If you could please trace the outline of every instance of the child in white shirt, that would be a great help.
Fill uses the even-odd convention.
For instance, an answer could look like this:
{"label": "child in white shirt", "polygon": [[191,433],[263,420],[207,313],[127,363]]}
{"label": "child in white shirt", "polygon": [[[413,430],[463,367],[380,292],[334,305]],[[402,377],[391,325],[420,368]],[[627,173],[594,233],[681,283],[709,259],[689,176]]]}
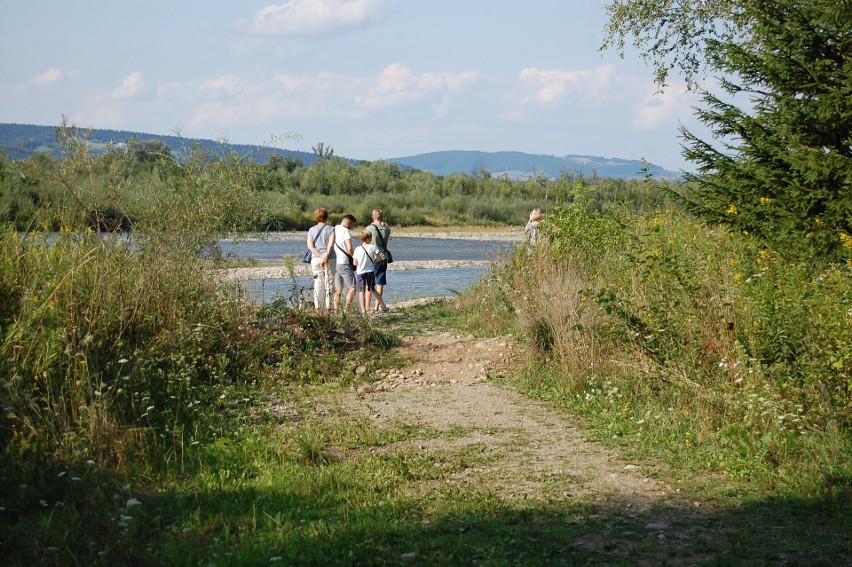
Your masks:
{"label": "child in white shirt", "polygon": [[356,269],[356,287],[359,303],[362,313],[369,313],[373,292],[375,288],[375,276],[377,247],[372,244],[372,234],[368,231],[363,231],[360,236],[363,245],[355,248],[353,256]]}

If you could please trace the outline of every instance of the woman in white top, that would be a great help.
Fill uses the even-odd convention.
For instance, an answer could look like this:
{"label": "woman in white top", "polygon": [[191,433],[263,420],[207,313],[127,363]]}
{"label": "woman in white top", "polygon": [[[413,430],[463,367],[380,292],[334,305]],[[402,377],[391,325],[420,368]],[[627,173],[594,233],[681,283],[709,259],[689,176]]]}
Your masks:
{"label": "woman in white top", "polygon": [[326,223],[329,212],[324,208],[318,208],[314,213],[314,217],[317,222],[308,232],[307,239],[307,247],[312,252],[311,264],[311,272],[314,282],[314,305],[316,313],[321,313],[325,311],[331,311],[333,294],[332,290],[335,272],[336,258],[334,251],[335,238],[334,229]]}
{"label": "woman in white top", "polygon": [[540,208],[536,208],[531,211],[529,220],[525,227],[525,231],[527,239],[527,243],[531,246],[535,246],[538,228],[541,221],[542,216]]}
{"label": "woman in white top", "polygon": [[362,245],[356,248],[354,252],[354,260],[356,268],[356,287],[359,303],[362,313],[369,313],[373,294],[375,287],[376,255],[378,250],[372,243],[372,234],[365,230],[360,235]]}

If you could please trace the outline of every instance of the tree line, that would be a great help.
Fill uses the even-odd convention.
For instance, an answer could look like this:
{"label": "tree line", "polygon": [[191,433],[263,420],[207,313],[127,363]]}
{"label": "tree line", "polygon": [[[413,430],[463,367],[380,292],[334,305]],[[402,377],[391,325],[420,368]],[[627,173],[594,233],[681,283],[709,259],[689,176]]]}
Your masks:
{"label": "tree line", "polygon": [[383,161],[354,163],[334,155],[333,147],[321,143],[313,148],[317,159],[309,165],[289,156],[270,155],[265,161],[230,150],[217,153],[195,145],[184,158],[177,159],[162,140],[130,138],[123,146],[94,155],[78,129],[62,124],[55,134],[63,149],[59,156],[35,155],[23,160],[0,159],[0,219],[14,224],[18,230],[70,230],[127,231],[140,227],[170,195],[209,182],[208,192],[231,191],[239,184],[241,206],[229,216],[226,230],[301,230],[312,224],[312,210],[323,205],[334,217],[349,213],[366,219],[373,208],[383,209],[389,222],[398,226],[439,226],[462,225],[502,226],[523,224],[532,208],[570,204],[577,182],[591,187],[591,207],[599,209],[618,206],[637,212],[652,211],[672,205],[669,195],[677,191],[681,182],[650,178],[628,180],[604,178],[566,169],[555,180],[542,174],[518,181],[479,168],[470,175],[461,173],[441,176]]}

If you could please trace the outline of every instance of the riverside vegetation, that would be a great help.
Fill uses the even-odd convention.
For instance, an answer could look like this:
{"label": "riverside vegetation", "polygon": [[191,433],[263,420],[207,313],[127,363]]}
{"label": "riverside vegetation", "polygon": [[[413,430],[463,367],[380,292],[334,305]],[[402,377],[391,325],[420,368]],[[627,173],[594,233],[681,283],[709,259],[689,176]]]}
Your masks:
{"label": "riverside vegetation", "polygon": [[[513,335],[524,353],[517,369],[489,377],[581,419],[587,434],[636,460],[660,465],[660,476],[728,512],[714,520],[744,534],[756,529],[759,538],[738,537],[720,552],[694,544],[690,557],[720,563],[760,562],[849,563],[852,495],[852,291],[849,260],[819,262],[790,258],[745,235],[700,222],[668,202],[663,182],[564,178],[522,182],[463,176],[441,179],[380,164],[347,165],[331,158],[298,172],[300,184],[279,192],[260,189],[283,174],[232,155],[176,163],[163,154],[144,159],[115,153],[94,158],[72,130],[59,128],[66,156],[2,163],[4,228],[0,239],[0,444],[0,552],[9,564],[375,564],[535,564],[603,561],[628,564],[649,556],[677,562],[678,554],[635,534],[644,527],[590,501],[561,504],[518,503],[484,488],[456,487],[424,501],[422,493],[452,471],[484,465],[486,457],[473,448],[440,461],[419,454],[362,451],[452,433],[377,425],[363,420],[311,418],[327,400],[403,363],[393,352],[401,336],[439,327],[486,336]],[[466,222],[523,223],[532,204],[549,203],[542,246],[519,249],[494,265],[488,277],[449,304],[417,308],[380,326],[354,318],[321,318],[282,305],[254,306],[205,272],[202,252],[221,231],[267,226],[273,217],[302,228],[305,210],[320,205],[361,216],[380,203],[400,224]],[[377,177],[377,188],[314,194],[304,180],[334,171]],[[625,549],[567,544],[588,533],[629,540]],[[133,239],[104,238],[97,230],[131,227]],[[490,209],[506,217],[482,217]]]}

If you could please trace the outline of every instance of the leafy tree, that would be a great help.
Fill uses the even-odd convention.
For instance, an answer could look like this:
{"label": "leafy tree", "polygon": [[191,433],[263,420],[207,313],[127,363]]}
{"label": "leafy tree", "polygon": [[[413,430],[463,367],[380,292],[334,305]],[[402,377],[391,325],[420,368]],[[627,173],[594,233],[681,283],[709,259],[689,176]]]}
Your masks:
{"label": "leafy tree", "polygon": [[749,35],[749,22],[738,17],[741,11],[740,0],[707,0],[695,1],[673,0],[612,0],[606,7],[609,18],[601,50],[613,48],[622,56],[627,38],[633,36],[632,44],[640,50],[644,60],[653,67],[656,83],[661,87],[665,87],[672,70],[681,72],[690,87],[695,88],[701,80],[701,72],[705,67],[704,53],[709,49],[709,41],[715,38],[725,40]]}
{"label": "leafy tree", "polygon": [[[723,93],[715,94],[702,89],[704,107],[696,114],[722,142],[720,148],[681,128],[686,143],[685,157],[698,165],[698,174],[687,176],[691,183],[678,193],[688,209],[706,219],[721,222],[762,238],[767,245],[784,253],[830,260],[852,256],[852,81],[852,3],[848,0],[715,0],[687,4],[695,19],[692,24],[685,20],[673,28],[670,21],[649,21],[640,18],[664,17],[651,10],[633,15],[633,28],[647,37],[667,31],[676,36],[657,40],[667,48],[691,53],[692,59],[681,59],[689,72],[699,60],[698,45],[706,47],[705,64],[720,74]],[[707,14],[721,14],[723,6],[731,12],[722,23]],[[735,98],[747,96],[746,104],[735,105]],[[670,8],[679,3],[665,1],[660,4]],[[612,6],[623,6],[632,2],[614,2]]]}
{"label": "leafy tree", "polygon": [[163,160],[171,160],[172,156],[171,151],[167,143],[158,139],[151,139],[143,141],[134,135],[126,141],[127,147],[126,151],[130,160],[145,163],[151,163]]}
{"label": "leafy tree", "polygon": [[489,180],[493,177],[491,173],[485,166],[481,165],[476,167],[472,173],[473,178],[479,181]]}
{"label": "leafy tree", "polygon": [[293,157],[289,155],[283,157],[279,154],[275,153],[268,157],[267,168],[271,171],[276,171],[280,169],[289,173],[291,173],[297,169],[303,167],[303,161],[299,158],[293,159]]}
{"label": "leafy tree", "polygon": [[333,157],[334,157],[334,148],[331,146],[326,146],[324,142],[319,142],[316,146],[312,146],[312,150],[314,153],[318,161],[324,161]]}

